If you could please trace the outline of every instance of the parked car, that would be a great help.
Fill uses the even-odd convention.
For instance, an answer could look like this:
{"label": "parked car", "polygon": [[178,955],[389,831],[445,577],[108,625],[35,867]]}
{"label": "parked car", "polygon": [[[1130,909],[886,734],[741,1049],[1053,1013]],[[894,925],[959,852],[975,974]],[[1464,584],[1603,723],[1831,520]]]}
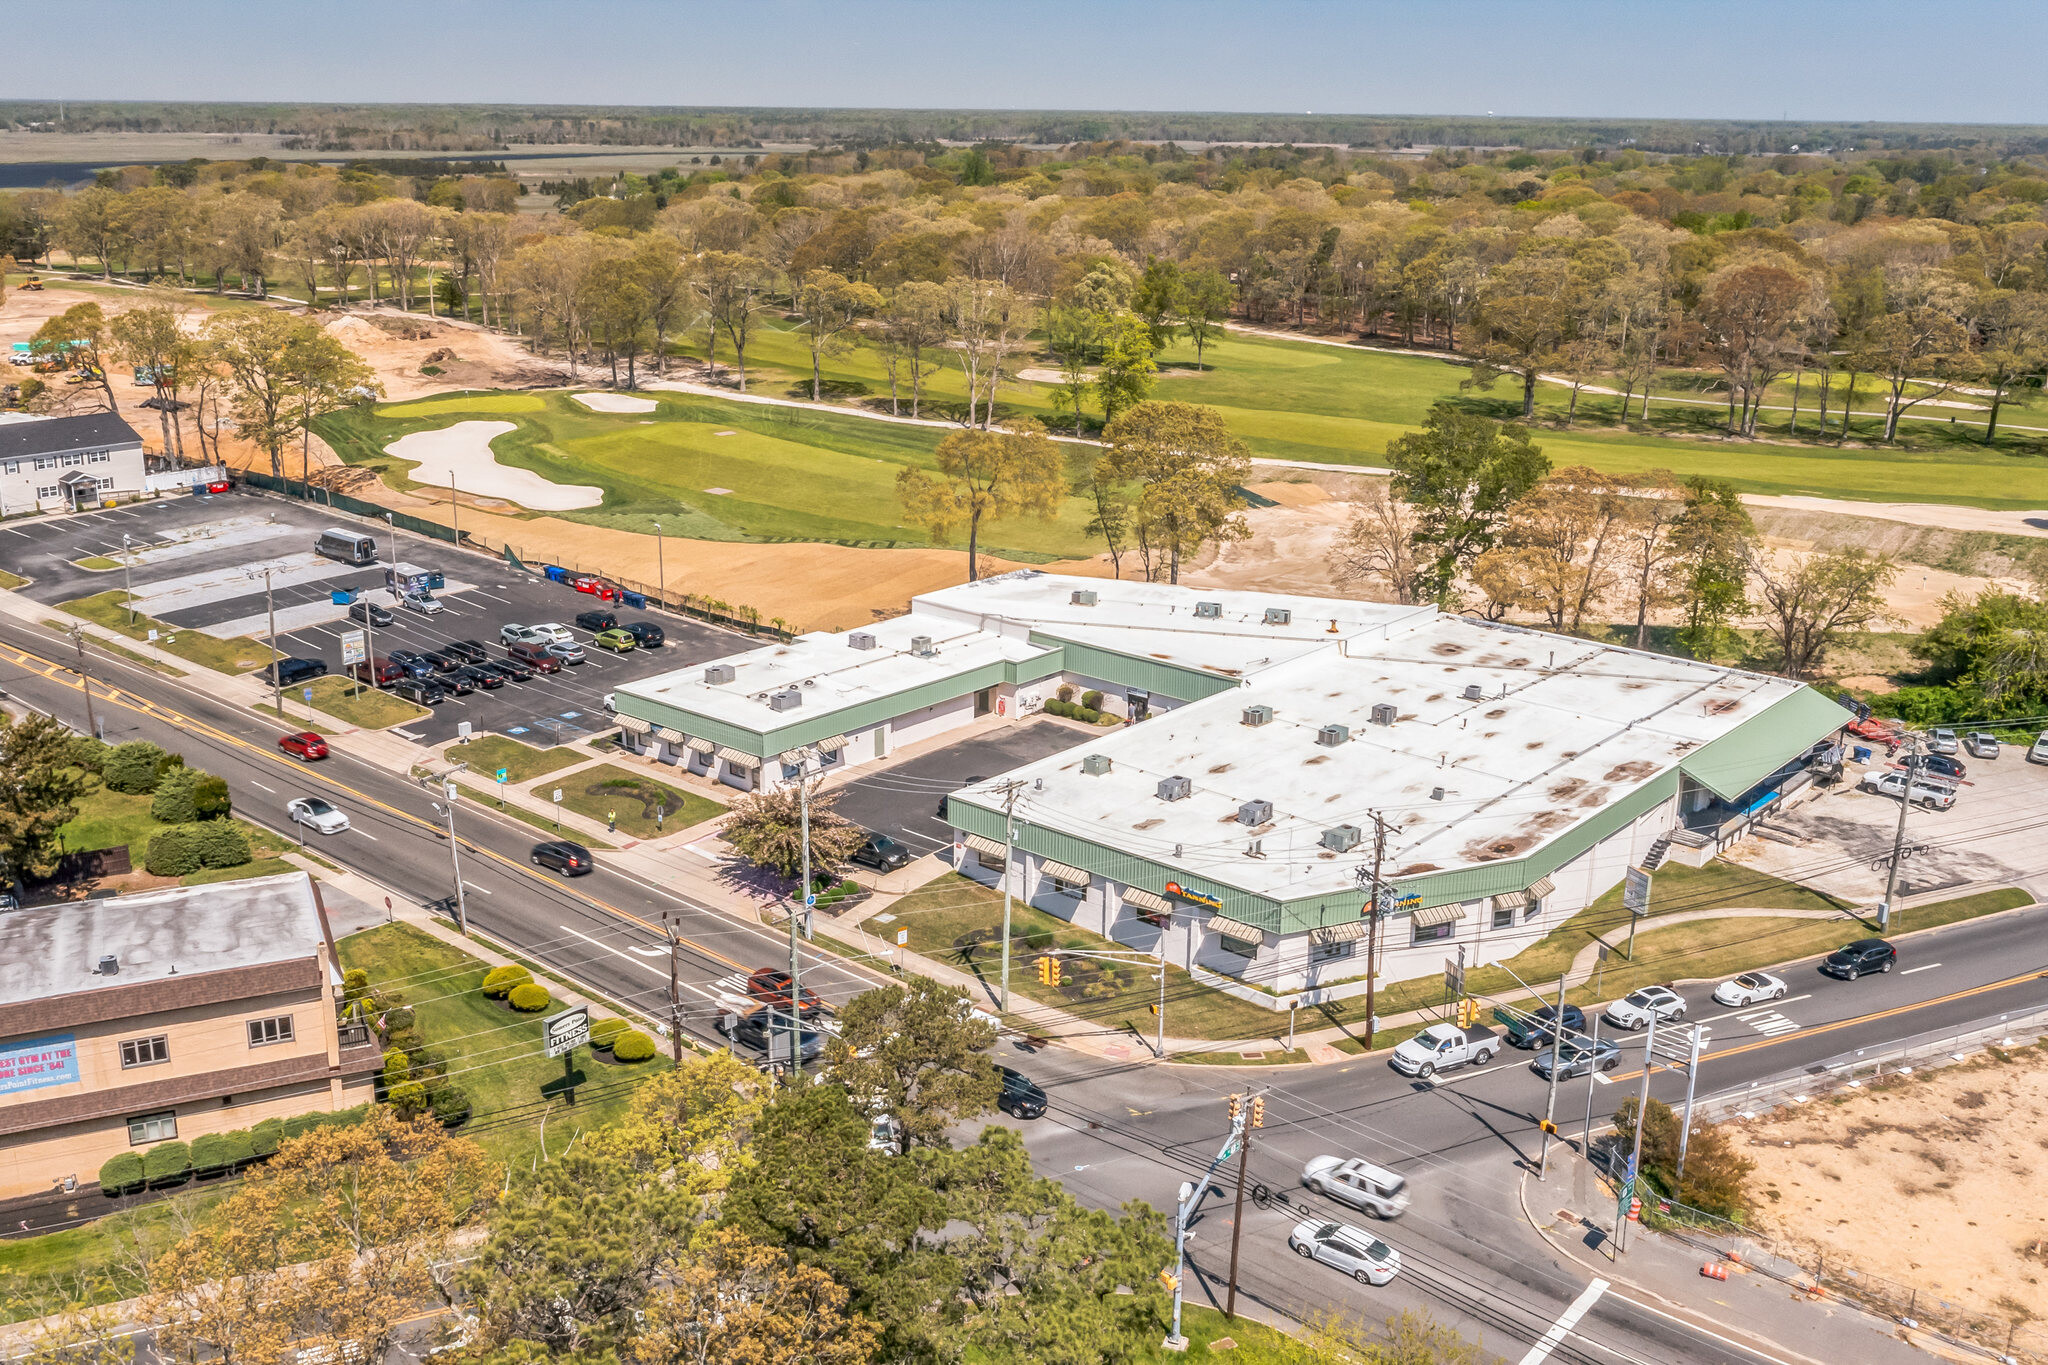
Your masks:
{"label": "parked car", "polygon": [[476,689],[476,684],[469,678],[467,666],[460,666],[454,671],[438,674],[429,681],[441,687],[449,694],[457,697],[471,695]]}
{"label": "parked car", "polygon": [[469,663],[482,663],[490,657],[486,648],[481,642],[471,639],[447,641],[441,647],[441,652],[455,657]]}
{"label": "parked car", "polygon": [[637,649],[639,642],[632,632],[623,629],[611,628],[599,632],[593,639],[592,643],[596,646],[621,654]]}
{"label": "parked car", "polygon": [[315,732],[307,731],[281,736],[278,742],[281,751],[304,762],[310,762],[329,757],[329,750],[324,738]]}
{"label": "parked car", "polygon": [[1395,1069],[1405,1074],[1426,1080],[1439,1071],[1467,1064],[1485,1066],[1497,1055],[1500,1045],[1499,1037],[1493,1030],[1480,1026],[1462,1029],[1446,1024],[1436,1024],[1401,1043],[1394,1051],[1390,1060]]}
{"label": "parked car", "polygon": [[616,614],[608,610],[591,610],[577,613],[573,619],[576,626],[595,633],[613,629],[617,624]]}
{"label": "parked car", "polygon": [[1913,776],[1910,780],[1906,772],[1868,772],[1858,785],[1861,789],[1883,795],[1905,799],[1929,809],[1945,811],[1952,807],[1956,798],[1956,789],[1941,780],[1930,777]]}
{"label": "parked car", "polygon": [[545,646],[547,654],[564,665],[582,665],[586,660],[586,655],[581,645],[573,642],[554,642]]}
{"label": "parked car", "polygon": [[544,643],[574,643],[573,633],[566,627],[557,622],[545,622],[528,627]]}
{"label": "parked car", "polygon": [[1931,753],[1945,755],[1955,755],[1959,749],[1959,742],[1954,729],[1939,727],[1929,731],[1928,748]]}
{"label": "parked car", "polygon": [[543,842],[533,846],[530,856],[534,865],[548,868],[566,876],[587,875],[594,867],[594,861],[588,849],[576,843],[560,840]]}
{"label": "parked car", "polygon": [[[785,1048],[790,1024],[787,1012],[777,1015],[770,1007],[762,1006],[737,1015],[729,1026],[721,1019],[720,1028],[728,1031],[735,1042],[763,1052],[768,1052],[771,1032],[783,1035]],[[801,1031],[798,1056],[803,1063],[814,1062],[822,1053],[826,1036],[818,1030],[806,1028]]]}
{"label": "parked car", "polygon": [[1750,972],[1722,983],[1715,989],[1712,999],[1726,1007],[1742,1007],[1785,997],[1788,987],[1784,980],[1766,972]]}
{"label": "parked car", "polygon": [[348,620],[378,628],[391,626],[396,619],[391,611],[375,603],[363,601],[356,601],[349,606],[347,614]]}
{"label": "parked car", "polygon": [[1368,1286],[1385,1286],[1398,1273],[1400,1262],[1398,1253],[1381,1241],[1363,1230],[1346,1225],[1312,1218],[1297,1224],[1287,1237],[1288,1244],[1298,1255],[1328,1264]]}
{"label": "parked car", "polygon": [[[746,980],[746,993],[751,999],[787,1012],[791,1007],[791,978],[788,971],[777,968],[763,967],[752,972]],[[801,987],[801,1014],[807,1019],[816,1017],[824,1012],[824,1003],[809,987]]]}
{"label": "parked car", "polygon": [[1990,733],[1981,731],[1972,731],[1965,736],[1964,747],[1973,757],[1996,760],[2000,752],[2000,742],[1996,736]]}
{"label": "parked car", "polygon": [[1397,1218],[1410,1205],[1404,1177],[1360,1159],[1346,1159],[1323,1154],[1311,1159],[1304,1167],[1301,1179],[1303,1186],[1360,1209],[1372,1218]]}
{"label": "parked car", "polygon": [[349,817],[343,812],[317,796],[294,799],[287,806],[287,813],[293,822],[311,827],[321,834],[334,834],[346,831],[350,828]]}
{"label": "parked car", "polygon": [[497,669],[480,663],[465,664],[454,676],[464,677],[475,687],[487,690],[495,690],[503,687],[508,680],[505,674]]}
{"label": "parked car", "polygon": [[1894,946],[1882,939],[1870,938],[1848,944],[1828,956],[1820,965],[1819,970],[1825,974],[1852,981],[1863,975],[1891,971],[1896,964],[1897,952]]}
{"label": "parked car", "polygon": [[1938,754],[1922,754],[1911,756],[1908,761],[1908,767],[1925,775],[1959,782],[1966,777],[1967,769],[1965,764],[1957,758]]}
{"label": "parked car", "polygon": [[523,683],[531,681],[534,676],[534,670],[517,657],[509,657],[489,661],[477,667],[487,668],[498,673],[509,681]]}
{"label": "parked car", "polygon": [[997,1105],[999,1110],[1021,1120],[1041,1118],[1046,1113],[1047,1099],[1044,1090],[1029,1078],[1011,1068],[999,1064],[996,1068],[1001,1084]]}
{"label": "parked car", "polygon": [[521,641],[507,646],[508,657],[522,665],[532,673],[552,674],[561,671],[562,664],[550,654],[550,646],[542,643]]}
{"label": "parked car", "polygon": [[229,492],[231,487],[230,482],[226,480],[214,480],[204,484],[204,491],[209,494],[225,494]]}
{"label": "parked car", "polygon": [[2027,757],[2029,762],[2048,763],[2048,732],[2043,732],[2035,741],[2029,750]]}
{"label": "parked car", "polygon": [[323,660],[298,657],[288,657],[276,660],[264,670],[265,675],[278,684],[288,686],[301,684],[326,675],[329,667]]}
{"label": "parked car", "polygon": [[415,677],[404,677],[391,684],[390,690],[393,695],[420,705],[432,706],[444,703],[450,695],[448,690],[438,681],[431,678]]}
{"label": "parked car", "polygon": [[617,590],[600,577],[593,575],[576,575],[572,580],[572,585],[576,592],[595,595],[606,601],[612,600],[617,594]]}
{"label": "parked car", "polygon": [[408,676],[406,669],[386,656],[378,656],[373,665],[369,662],[359,662],[350,666],[349,675],[357,681],[370,683],[374,686],[382,688],[388,687]]}
{"label": "parked car", "polygon": [[1547,1081],[1551,1076],[1554,1056],[1558,1080],[1575,1079],[1595,1071],[1612,1072],[1620,1063],[1620,1047],[1610,1038],[1595,1039],[1582,1035],[1565,1038],[1554,1050],[1546,1048],[1537,1052],[1531,1062],[1532,1070]]}
{"label": "parked car", "polygon": [[389,655],[390,660],[402,668],[413,677],[422,678],[430,676],[434,671],[433,664],[422,654],[415,651],[395,649]]}
{"label": "parked car", "polygon": [[[1526,1049],[1551,1046],[1552,1033],[1551,1021],[1556,1015],[1556,1006],[1544,1006],[1532,1011],[1512,1011],[1497,1008],[1493,1013],[1495,1021],[1501,1024],[1507,1041],[1515,1047]],[[1563,1012],[1563,1024],[1567,1035],[1584,1031],[1585,1017],[1582,1007],[1567,1002]]]}
{"label": "parked car", "polygon": [[666,640],[662,627],[647,621],[625,622],[620,628],[634,635],[640,648],[653,648],[662,646]]}
{"label": "parked car", "polygon": [[425,658],[438,674],[450,673],[464,666],[464,660],[443,650],[424,650],[419,653]]}
{"label": "parked car", "polygon": [[1623,1029],[1638,1031],[1647,1027],[1653,1019],[1663,1023],[1682,1019],[1687,1011],[1684,999],[1668,986],[1654,985],[1642,988],[1608,1005],[1603,1014],[1608,1021]]}
{"label": "parked car", "polygon": [[429,593],[405,593],[400,596],[399,601],[401,606],[417,613],[429,616],[439,614],[445,610],[445,605]]}
{"label": "parked car", "polygon": [[850,856],[852,862],[884,872],[894,871],[908,865],[911,860],[910,852],[889,836],[876,832],[869,832],[860,847]]}
{"label": "parked car", "polygon": [[573,635],[565,628],[554,622],[534,625],[508,624],[502,627],[500,633],[501,643],[508,646],[518,643],[546,644],[561,641],[573,641]]}

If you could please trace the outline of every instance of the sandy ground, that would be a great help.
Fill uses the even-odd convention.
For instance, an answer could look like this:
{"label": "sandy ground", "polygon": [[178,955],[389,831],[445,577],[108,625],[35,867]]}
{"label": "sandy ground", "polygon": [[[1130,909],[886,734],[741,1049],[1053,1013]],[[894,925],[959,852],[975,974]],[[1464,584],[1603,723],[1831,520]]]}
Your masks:
{"label": "sandy ground", "polygon": [[655,411],[658,406],[656,401],[624,394],[607,393],[579,393],[572,396],[578,403],[595,412],[619,414],[642,414]]}
{"label": "sandy ground", "polygon": [[[521,342],[466,322],[379,310],[346,313],[325,323],[326,329],[374,369],[390,401],[469,390],[558,386],[568,382],[567,370],[559,362],[530,354]],[[438,376],[421,374],[421,366],[430,363],[442,371]]]}
{"label": "sandy ground", "polygon": [[559,511],[599,506],[604,492],[597,486],[557,484],[530,470],[498,463],[490,443],[494,438],[518,430],[516,422],[466,420],[441,429],[409,433],[384,447],[389,454],[415,464],[409,476],[414,482],[464,490],[483,497],[502,499],[533,510]]}
{"label": "sandy ground", "polygon": [[1981,1308],[2048,1318],[2048,1141],[2038,1120],[2048,1103],[2048,1055],[2037,1048],[2021,1051],[2010,1064],[1990,1060],[1925,1073],[1925,1079],[1854,1095],[1847,1102],[1815,1101],[1736,1128],[1738,1144],[1758,1163],[1752,1185],[1766,1193],[1761,1217],[1771,1232],[1796,1244],[1824,1247],[1827,1259]]}
{"label": "sandy ground", "polygon": [[1853,511],[1854,515],[1907,523],[1918,526],[1938,526],[1967,531],[1982,531],[2048,537],[2048,509],[2019,511],[1987,509],[1945,504],[1915,504],[1860,502],[1847,503],[1837,500],[1798,496],[1744,495],[1743,502],[1753,507],[1772,507],[1837,514]]}

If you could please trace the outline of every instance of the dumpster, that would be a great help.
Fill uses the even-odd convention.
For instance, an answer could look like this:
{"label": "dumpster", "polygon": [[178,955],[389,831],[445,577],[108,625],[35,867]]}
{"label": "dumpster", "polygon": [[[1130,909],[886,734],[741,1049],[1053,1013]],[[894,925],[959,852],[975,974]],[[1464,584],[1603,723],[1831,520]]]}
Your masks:
{"label": "dumpster", "polygon": [[572,576],[569,571],[559,566],[549,565],[544,570],[545,577],[550,581],[560,583],[569,581]]}
{"label": "dumpster", "polygon": [[645,609],[647,605],[647,598],[642,594],[621,589],[619,593],[620,600],[625,606],[636,609]]}
{"label": "dumpster", "polygon": [[356,591],[347,589],[331,590],[331,601],[333,605],[349,606],[356,601]]}

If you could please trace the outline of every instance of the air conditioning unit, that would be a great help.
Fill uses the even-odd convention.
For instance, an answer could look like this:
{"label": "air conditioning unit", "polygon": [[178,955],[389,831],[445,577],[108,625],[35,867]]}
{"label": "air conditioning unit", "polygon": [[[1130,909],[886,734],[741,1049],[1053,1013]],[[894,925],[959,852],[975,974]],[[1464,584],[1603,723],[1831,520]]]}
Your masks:
{"label": "air conditioning unit", "polygon": [[1265,704],[1256,704],[1244,708],[1242,714],[1242,724],[1251,727],[1261,726],[1271,722],[1274,715],[1273,707]]}
{"label": "air conditioning unit", "polygon": [[98,974],[110,976],[118,974],[119,968],[118,956],[110,954],[100,956],[97,969]]}
{"label": "air conditioning unit", "polygon": [[1268,625],[1288,625],[1291,621],[1291,609],[1275,607],[1267,607],[1264,612],[1264,623]]}
{"label": "air conditioning unit", "polygon": [[1222,612],[1222,603],[1212,601],[1198,601],[1194,608],[1194,615],[1200,619],[1220,619]]}
{"label": "air conditioning unit", "polygon": [[704,672],[704,680],[706,684],[715,685],[731,683],[736,679],[736,669],[731,664],[715,664],[707,667]]}
{"label": "air conditioning unit", "polygon": [[1093,590],[1077,589],[1072,592],[1070,601],[1072,605],[1091,606],[1096,605],[1098,600],[1097,592]]}
{"label": "air conditioning unit", "polygon": [[1357,847],[1362,839],[1362,831],[1360,827],[1348,823],[1323,830],[1320,841],[1323,847],[1338,853],[1348,852]]}
{"label": "air conditioning unit", "polygon": [[800,707],[802,703],[802,694],[798,688],[791,687],[769,694],[768,705],[772,711],[783,712]]}
{"label": "air conditioning unit", "polygon": [[1242,803],[1237,818],[1240,824],[1254,827],[1269,822],[1273,817],[1273,807],[1271,802],[1266,800],[1255,800]]}
{"label": "air conditioning unit", "polygon": [[871,632],[858,631],[848,634],[848,644],[850,648],[858,650],[874,650],[877,644],[875,636]]}
{"label": "air conditioning unit", "polygon": [[1322,726],[1317,733],[1317,744],[1326,747],[1336,747],[1347,743],[1350,738],[1350,731],[1348,726],[1333,723]]}
{"label": "air conditioning unit", "polygon": [[1371,722],[1376,725],[1389,726],[1395,723],[1397,715],[1397,708],[1391,704],[1385,703],[1379,703],[1372,706],[1370,713]]}
{"label": "air conditioning unit", "polygon": [[932,657],[936,652],[931,637],[921,635],[912,637],[909,646],[910,653],[919,657]]}
{"label": "air conditioning unit", "polygon": [[1446,793],[1446,789],[1440,786],[1432,788],[1430,792],[1430,799],[1434,801],[1441,801],[1445,799]]}
{"label": "air conditioning unit", "polygon": [[1084,775],[1098,776],[1108,774],[1111,770],[1112,764],[1109,756],[1102,754],[1089,754],[1082,757],[1081,770]]}
{"label": "air conditioning unit", "polygon": [[1177,775],[1161,779],[1156,789],[1159,800],[1170,802],[1186,799],[1192,795],[1192,784],[1189,778]]}
{"label": "air conditioning unit", "polygon": [[1484,696],[1483,688],[1477,683],[1466,685],[1462,693],[1463,699],[1470,701],[1482,700]]}

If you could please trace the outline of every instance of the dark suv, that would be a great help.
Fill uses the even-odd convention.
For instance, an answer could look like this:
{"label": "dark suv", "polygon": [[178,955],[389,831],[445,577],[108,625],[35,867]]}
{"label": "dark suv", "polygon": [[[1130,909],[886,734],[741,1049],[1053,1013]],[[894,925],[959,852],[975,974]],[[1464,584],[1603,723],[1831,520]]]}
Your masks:
{"label": "dark suv", "polygon": [[1029,1078],[1009,1067],[998,1065],[996,1069],[1001,1083],[998,1105],[999,1110],[1021,1120],[1035,1119],[1045,1116],[1047,1099],[1045,1092]]}
{"label": "dark suv", "polygon": [[649,621],[635,621],[626,623],[619,627],[634,636],[640,648],[653,648],[662,646],[666,638],[661,627]]}
{"label": "dark suv", "polygon": [[1823,973],[1846,980],[1854,980],[1865,974],[1888,972],[1896,965],[1897,953],[1895,947],[1883,939],[1871,938],[1850,943],[1831,954],[1819,965]]}
{"label": "dark suv", "polygon": [[896,841],[885,834],[870,832],[860,847],[851,856],[850,861],[884,872],[897,870],[907,865],[911,860],[910,852]]}
{"label": "dark suv", "polygon": [[440,652],[457,658],[467,663],[473,664],[482,663],[490,657],[489,653],[480,641],[465,639],[448,641],[441,646]]}
{"label": "dark suv", "polygon": [[394,695],[417,704],[430,706],[440,704],[448,700],[449,692],[439,682],[431,678],[415,677],[404,677],[390,685],[390,691]]}
{"label": "dark suv", "polygon": [[275,661],[265,669],[266,673],[272,675],[275,682],[288,686],[303,683],[326,675],[329,669],[323,660],[297,657],[288,657]]}
{"label": "dark suv", "polygon": [[417,652],[404,650],[392,650],[389,656],[390,661],[398,665],[413,677],[423,679],[431,676],[435,670],[433,663],[424,655]]}
{"label": "dark suv", "polygon": [[617,624],[616,614],[608,610],[591,610],[577,613],[573,619],[576,626],[595,633],[614,628]]}
{"label": "dark suv", "polygon": [[534,845],[529,856],[534,865],[550,868],[566,876],[586,875],[593,870],[594,863],[589,851],[581,845],[568,841],[548,841]]}

